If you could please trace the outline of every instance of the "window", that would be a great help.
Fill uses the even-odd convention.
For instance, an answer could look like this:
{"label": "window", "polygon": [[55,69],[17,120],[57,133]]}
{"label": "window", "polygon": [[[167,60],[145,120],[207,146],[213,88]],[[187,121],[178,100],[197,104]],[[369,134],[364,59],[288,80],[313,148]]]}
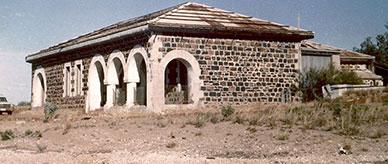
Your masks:
{"label": "window", "polygon": [[71,63],[65,63],[64,72],[64,97],[72,95],[71,94]]}
{"label": "window", "polygon": [[82,80],[82,73],[83,69],[82,60],[78,60],[72,63],[72,62],[65,63],[64,68],[64,74],[63,97],[71,97],[81,95],[83,95],[82,88],[83,83]]}
{"label": "window", "polygon": [[82,95],[82,64],[76,64],[76,68],[74,69],[76,69],[75,74],[76,77],[75,82],[76,95]]}

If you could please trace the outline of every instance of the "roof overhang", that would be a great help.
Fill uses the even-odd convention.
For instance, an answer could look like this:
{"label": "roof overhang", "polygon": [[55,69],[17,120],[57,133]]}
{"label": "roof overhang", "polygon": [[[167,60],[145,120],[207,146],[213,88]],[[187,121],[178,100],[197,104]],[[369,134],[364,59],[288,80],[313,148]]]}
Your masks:
{"label": "roof overhang", "polygon": [[182,25],[184,26],[178,24],[174,25],[170,24],[164,24],[159,23],[155,24],[150,24],[150,30],[156,33],[160,33],[169,35],[190,36],[198,37],[217,38],[240,39],[255,40],[278,41],[295,42],[299,42],[306,39],[310,39],[314,38],[314,33],[311,31],[288,32],[282,31],[258,29],[237,28],[225,27],[215,27],[192,25]]}
{"label": "roof overhang", "polygon": [[325,56],[340,55],[341,51],[332,50],[316,49],[310,48],[306,48],[302,47],[301,49],[302,53],[302,56],[306,55],[319,56]]}
{"label": "roof overhang", "polygon": [[149,29],[148,25],[145,25],[133,28],[123,31],[109,35],[81,42],[59,48],[54,49],[47,51],[43,51],[26,56],[25,60],[30,63],[38,59],[50,56],[55,54],[62,53],[74,50],[88,46],[104,43],[108,41],[116,40],[125,37],[133,35],[140,33],[144,33],[148,31]]}

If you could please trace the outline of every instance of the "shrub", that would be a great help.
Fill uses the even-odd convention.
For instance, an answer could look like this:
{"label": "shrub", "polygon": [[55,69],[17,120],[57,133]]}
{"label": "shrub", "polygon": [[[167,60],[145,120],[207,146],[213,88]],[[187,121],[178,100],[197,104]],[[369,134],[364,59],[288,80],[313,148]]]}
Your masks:
{"label": "shrub", "polygon": [[373,132],[368,136],[371,138],[375,139],[380,138],[385,135],[384,131],[383,131],[380,129],[374,129]]}
{"label": "shrub", "polygon": [[229,106],[223,106],[221,110],[221,112],[224,118],[227,118],[231,116],[235,111],[235,110],[232,106],[228,105]]}
{"label": "shrub", "polygon": [[35,132],[29,129],[25,131],[24,136],[28,137],[37,138],[41,138],[42,137],[42,133],[39,131],[38,130],[36,131]]}
{"label": "shrub", "polygon": [[185,124],[189,124],[192,125],[197,128],[199,128],[205,125],[205,124],[208,120],[209,122],[210,114],[204,113],[201,113],[197,114],[195,119],[194,120],[190,120]]}
{"label": "shrub", "polygon": [[54,103],[48,102],[46,104],[45,102],[44,111],[44,120],[42,121],[47,122],[48,122],[49,119],[53,118],[55,113],[58,109],[58,108]]}
{"label": "shrub", "polygon": [[280,133],[277,137],[278,140],[288,140],[289,136],[289,134],[287,133]]}
{"label": "shrub", "polygon": [[236,118],[233,120],[233,123],[238,124],[244,124],[245,120],[243,117],[244,116],[238,115],[234,117]]}
{"label": "shrub", "polygon": [[176,143],[172,142],[169,143],[165,146],[168,148],[172,148],[176,147]]}
{"label": "shrub", "polygon": [[337,69],[333,66],[329,66],[328,68],[320,69],[321,70],[315,69],[313,68],[308,71],[305,73],[300,75],[299,84],[299,91],[301,91],[302,95],[302,100],[306,102],[309,101],[321,99],[323,98],[322,91],[321,87],[328,84],[332,85],[341,84],[362,84],[363,82],[361,78],[359,77],[353,72],[346,70],[339,70]]}
{"label": "shrub", "polygon": [[12,130],[7,130],[3,132],[0,132],[1,138],[3,141],[12,139],[16,137],[16,136]]}
{"label": "shrub", "polygon": [[18,103],[17,106],[29,106],[32,104],[30,102],[26,101],[22,101]]}

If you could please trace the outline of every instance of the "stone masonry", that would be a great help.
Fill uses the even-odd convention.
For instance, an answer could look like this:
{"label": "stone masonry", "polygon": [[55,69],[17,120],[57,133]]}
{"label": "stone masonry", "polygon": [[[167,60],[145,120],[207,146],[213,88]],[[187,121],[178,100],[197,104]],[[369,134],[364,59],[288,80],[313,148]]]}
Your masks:
{"label": "stone masonry", "polygon": [[[200,38],[190,37],[181,37],[159,36],[158,38],[162,43],[162,47],[159,48],[159,52],[165,54],[174,49],[187,51],[193,55],[197,60],[201,69],[201,74],[200,78],[203,82],[201,89],[204,94],[202,100],[205,104],[222,104],[226,103],[239,104],[246,104],[252,102],[281,102],[282,94],[287,90],[291,90],[291,88],[297,85],[298,80],[300,52],[300,43],[273,42],[263,41]],[[299,97],[292,93],[291,99],[298,101]]]}
{"label": "stone masonry", "polygon": [[[146,42],[146,38],[142,37],[133,37],[120,40],[114,42],[82,49],[78,51],[75,51],[60,55],[54,58],[49,58],[39,63],[44,69],[46,74],[47,80],[47,92],[46,90],[47,97],[46,102],[52,102],[58,105],[59,108],[64,109],[85,109],[85,98],[87,94],[88,88],[88,74],[89,66],[91,61],[91,57],[96,54],[100,54],[104,56],[106,62],[110,54],[113,50],[117,49],[121,50],[126,58],[131,49],[135,44],[144,43]],[[82,86],[83,95],[76,96],[72,97],[63,97],[63,80],[64,76],[63,71],[65,62],[71,62],[74,67],[74,60],[82,59],[83,70],[82,74],[83,88]],[[36,69],[36,65],[32,65],[32,73]],[[72,74],[73,79],[74,74]],[[71,89],[74,91],[74,88]]]}

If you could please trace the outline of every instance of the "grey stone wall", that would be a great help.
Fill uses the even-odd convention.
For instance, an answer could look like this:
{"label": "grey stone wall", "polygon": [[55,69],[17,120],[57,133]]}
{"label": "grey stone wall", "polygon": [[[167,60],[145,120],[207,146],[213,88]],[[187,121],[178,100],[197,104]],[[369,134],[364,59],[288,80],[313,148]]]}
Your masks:
{"label": "grey stone wall", "polygon": [[[89,47],[66,53],[59,54],[55,56],[41,60],[32,64],[32,72],[40,65],[44,68],[47,80],[46,102],[52,102],[56,104],[61,109],[85,109],[85,99],[87,94],[88,88],[88,72],[90,63],[93,56],[97,54],[103,55],[105,59],[105,62],[107,62],[109,55],[115,50],[120,50],[124,55],[126,59],[129,53],[129,52],[134,45],[139,44],[145,44],[148,38],[142,36],[140,37],[133,37],[115,41],[113,42],[97,45]],[[63,91],[64,80],[63,82],[64,75],[63,71],[64,67],[64,63],[68,62],[72,62],[72,65],[74,65],[74,61],[82,59],[82,63],[83,67],[82,75],[83,87],[82,86],[83,95],[76,96],[72,97],[63,97]],[[75,76],[74,74],[71,76]]]}
{"label": "grey stone wall", "polygon": [[[162,46],[158,50],[164,55],[173,50],[185,50],[192,54],[197,60],[200,66],[201,72],[200,78],[203,82],[201,89],[204,94],[202,101],[206,104],[217,104],[230,103],[238,105],[254,102],[281,102],[285,90],[293,90],[298,81],[300,50],[300,43],[273,42],[263,41],[240,40],[222,39],[215,39],[188,37],[179,37],[161,36],[157,38],[162,42]],[[299,101],[299,96],[291,91],[291,101]]]}

